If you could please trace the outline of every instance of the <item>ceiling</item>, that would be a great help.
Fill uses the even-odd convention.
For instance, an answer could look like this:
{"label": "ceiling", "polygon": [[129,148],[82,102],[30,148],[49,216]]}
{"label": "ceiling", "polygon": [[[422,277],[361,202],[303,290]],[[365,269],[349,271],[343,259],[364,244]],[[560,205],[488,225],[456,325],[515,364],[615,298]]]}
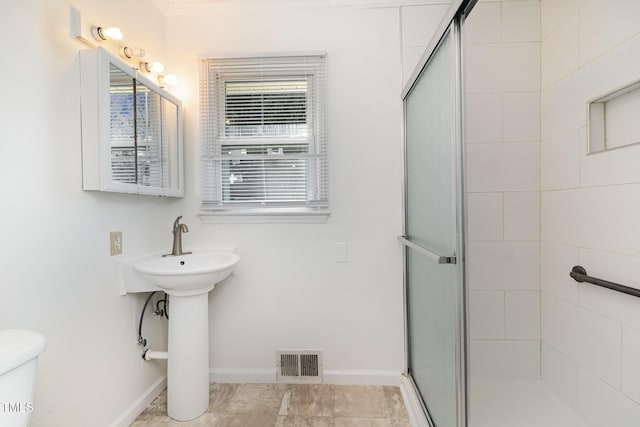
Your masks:
{"label": "ceiling", "polygon": [[170,14],[176,12],[185,12],[207,8],[223,6],[270,7],[390,7],[429,4],[449,4],[451,0],[153,0],[160,9],[166,13]]}

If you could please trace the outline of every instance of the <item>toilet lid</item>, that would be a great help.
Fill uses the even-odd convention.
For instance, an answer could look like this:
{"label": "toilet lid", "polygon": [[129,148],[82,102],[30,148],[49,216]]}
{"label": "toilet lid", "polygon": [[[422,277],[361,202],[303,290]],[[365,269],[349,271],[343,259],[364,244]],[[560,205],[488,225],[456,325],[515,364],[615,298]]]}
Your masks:
{"label": "toilet lid", "polygon": [[0,331],[0,375],[1,375],[17,367],[38,356],[45,348],[45,337],[37,333],[25,330],[11,329]]}

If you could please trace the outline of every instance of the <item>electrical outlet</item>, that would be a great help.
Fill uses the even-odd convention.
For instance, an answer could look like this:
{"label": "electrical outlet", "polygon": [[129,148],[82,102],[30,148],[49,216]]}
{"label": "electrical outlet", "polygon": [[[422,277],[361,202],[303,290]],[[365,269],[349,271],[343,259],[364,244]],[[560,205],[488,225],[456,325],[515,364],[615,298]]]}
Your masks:
{"label": "electrical outlet", "polygon": [[116,232],[110,232],[110,254],[111,256],[118,255],[122,254],[122,234],[121,230]]}

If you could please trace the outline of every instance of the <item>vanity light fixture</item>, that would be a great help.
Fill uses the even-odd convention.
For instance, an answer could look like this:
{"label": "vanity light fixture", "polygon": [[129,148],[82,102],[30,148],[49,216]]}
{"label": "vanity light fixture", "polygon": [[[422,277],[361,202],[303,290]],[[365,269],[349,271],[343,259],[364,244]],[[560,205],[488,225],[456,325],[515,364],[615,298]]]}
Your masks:
{"label": "vanity light fixture", "polygon": [[144,49],[140,47],[133,47],[123,46],[125,47],[121,48],[120,53],[125,57],[129,59],[134,58],[132,57],[142,58],[144,57],[146,53]]}
{"label": "vanity light fixture", "polygon": [[[127,46],[122,40],[124,36],[121,30],[117,27],[106,27],[91,25],[90,32],[94,41],[103,42],[110,40],[116,41],[116,43],[111,43],[110,49],[118,49],[120,56],[136,68],[131,62],[138,58],[138,70],[142,72],[156,74],[157,83],[162,89],[166,86],[174,86],[178,83],[176,76],[172,74],[164,74],[165,68],[160,62],[152,61],[148,62],[140,59],[145,57],[147,51],[143,48],[138,46]],[[71,7],[71,25],[70,32],[73,37],[93,49],[97,47],[96,43],[83,35],[83,29],[88,27],[83,27],[81,14],[79,10]]]}
{"label": "vanity light fixture", "polygon": [[153,72],[158,73],[162,73],[164,70],[164,65],[159,62],[140,62],[140,70],[149,73]]}
{"label": "vanity light fixture", "polygon": [[124,37],[122,33],[118,27],[92,27],[91,30],[93,37],[98,41],[105,41],[109,39],[116,40],[120,40]]}
{"label": "vanity light fixture", "polygon": [[160,74],[157,78],[159,86],[163,88],[166,86],[173,86],[177,85],[177,78],[175,75],[171,74],[164,75]]}

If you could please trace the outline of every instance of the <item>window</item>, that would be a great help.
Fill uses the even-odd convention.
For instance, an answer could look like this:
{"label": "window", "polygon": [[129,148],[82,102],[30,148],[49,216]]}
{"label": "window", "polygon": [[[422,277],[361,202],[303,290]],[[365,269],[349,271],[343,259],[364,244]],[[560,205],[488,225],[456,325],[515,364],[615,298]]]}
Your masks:
{"label": "window", "polygon": [[304,56],[279,56],[260,58],[208,58],[201,61],[201,103],[203,134],[201,165],[203,214],[232,216],[255,215],[313,215],[326,217],[328,213],[328,183],[325,90],[326,75],[324,54]]}

